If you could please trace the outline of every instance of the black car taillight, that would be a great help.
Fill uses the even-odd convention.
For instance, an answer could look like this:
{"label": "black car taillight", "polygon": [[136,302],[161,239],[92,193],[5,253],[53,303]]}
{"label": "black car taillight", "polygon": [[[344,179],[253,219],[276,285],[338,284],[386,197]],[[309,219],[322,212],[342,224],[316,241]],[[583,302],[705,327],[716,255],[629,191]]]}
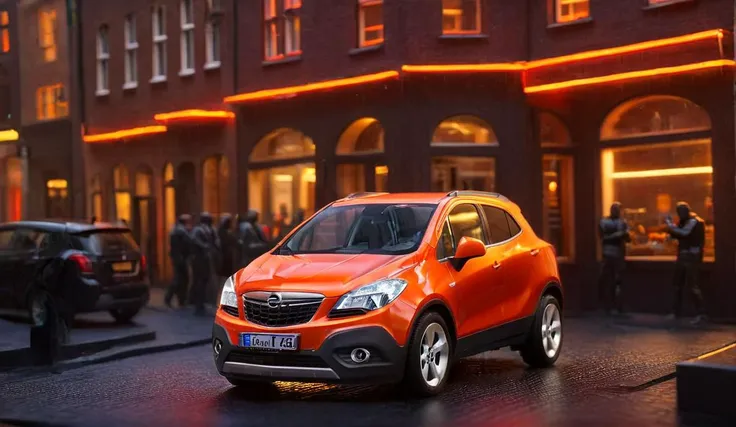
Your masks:
{"label": "black car taillight", "polygon": [[89,258],[82,254],[73,254],[68,258],[77,265],[81,273],[85,274],[89,274],[93,273],[92,264]]}
{"label": "black car taillight", "polygon": [[146,255],[141,255],[140,260],[140,270],[141,276],[145,276],[147,272],[147,260],[145,256]]}

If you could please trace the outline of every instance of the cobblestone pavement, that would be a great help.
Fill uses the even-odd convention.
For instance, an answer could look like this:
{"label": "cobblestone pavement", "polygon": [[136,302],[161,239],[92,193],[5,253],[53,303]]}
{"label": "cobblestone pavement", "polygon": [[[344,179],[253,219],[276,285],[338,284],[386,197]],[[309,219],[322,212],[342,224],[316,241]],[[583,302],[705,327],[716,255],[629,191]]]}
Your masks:
{"label": "cobblestone pavement", "polygon": [[736,340],[734,330],[702,332],[656,330],[616,326],[598,320],[572,319],[567,322],[563,354],[555,368],[544,370],[527,370],[515,353],[508,351],[493,352],[457,362],[445,393],[437,398],[424,400],[409,399],[392,387],[337,386],[283,383],[256,390],[236,390],[216,374],[209,346],[135,358],[77,369],[58,374],[43,374],[22,378],[0,378],[0,418],[36,419],[72,425],[104,427],[174,425],[185,426],[331,426],[466,426],[470,427],[511,426],[682,426],[675,410],[675,380],[649,386],[643,384],[674,371],[675,362],[702,354]]}

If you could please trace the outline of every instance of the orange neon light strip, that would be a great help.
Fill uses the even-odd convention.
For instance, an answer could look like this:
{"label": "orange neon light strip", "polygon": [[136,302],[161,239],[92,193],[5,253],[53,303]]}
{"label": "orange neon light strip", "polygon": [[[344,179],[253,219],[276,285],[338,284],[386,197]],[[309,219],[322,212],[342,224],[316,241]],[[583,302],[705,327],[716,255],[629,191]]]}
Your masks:
{"label": "orange neon light strip", "polygon": [[388,71],[373,74],[308,84],[274,89],[263,90],[249,93],[245,93],[226,97],[223,102],[229,103],[233,103],[263,99],[284,96],[292,96],[303,93],[349,86],[397,78],[400,74],[396,71]]}
{"label": "orange neon light strip", "polygon": [[526,65],[520,62],[518,63],[500,63],[478,64],[460,64],[438,65],[406,65],[402,66],[402,71],[410,73],[413,72],[436,73],[447,72],[462,72],[485,71],[525,71]]}
{"label": "orange neon light strip", "polygon": [[689,167],[665,169],[646,170],[636,171],[631,171],[615,172],[610,176],[614,179],[648,178],[655,177],[680,176],[682,175],[713,174],[713,167],[709,166],[702,166],[700,167]]}
{"label": "orange neon light strip", "polygon": [[704,62],[690,64],[678,66],[667,67],[602,76],[598,77],[579,79],[528,87],[524,89],[525,93],[535,93],[584,86],[614,82],[657,76],[677,74],[692,71],[721,67],[732,66],[736,65],[736,61],[730,60],[713,60]]}
{"label": "orange neon light strip", "polygon": [[83,138],[84,142],[89,143],[111,141],[153,134],[164,133],[168,130],[166,126],[147,126],[143,127],[135,128],[112,132],[93,135],[85,135]]}
{"label": "orange neon light strip", "polygon": [[597,58],[622,54],[681,44],[713,38],[720,39],[724,36],[723,30],[717,29],[675,37],[644,42],[634,44],[611,48],[582,52],[574,54],[527,62],[527,69],[529,69],[588,59]]}
{"label": "orange neon light strip", "polygon": [[235,117],[235,113],[228,111],[214,111],[191,109],[189,110],[184,110],[165,113],[160,113],[155,115],[154,118],[157,121],[183,120],[204,118],[207,119],[230,119]]}

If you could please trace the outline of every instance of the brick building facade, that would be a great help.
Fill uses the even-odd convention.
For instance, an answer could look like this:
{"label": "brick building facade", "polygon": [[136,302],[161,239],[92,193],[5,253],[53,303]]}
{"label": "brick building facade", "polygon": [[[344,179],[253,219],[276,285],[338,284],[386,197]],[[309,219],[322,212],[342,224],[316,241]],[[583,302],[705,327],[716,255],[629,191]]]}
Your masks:
{"label": "brick building facade", "polygon": [[[733,2],[725,0],[536,0],[509,2],[486,0],[287,0],[194,2],[190,19],[189,2],[133,0],[114,6],[85,2],[83,27],[88,184],[91,212],[104,217],[125,217],[143,225],[140,203],[145,199],[156,206],[148,224],[156,224],[154,249],[163,264],[166,232],[176,212],[258,210],[272,228],[302,209],[307,215],[327,202],[354,191],[446,191],[466,188],[501,191],[519,203],[537,232],[556,245],[572,309],[589,309],[597,307],[597,221],[614,199],[623,202],[633,232],[624,297],[631,310],[665,312],[670,309],[674,246],[661,232],[662,219],[684,198],[706,219],[708,232],[702,283],[711,313],[717,317],[736,317],[734,225],[726,220],[735,207]],[[130,14],[137,16],[137,85],[126,81],[126,18]],[[220,30],[220,68],[208,63],[211,19]],[[155,61],[165,43],[167,67],[162,78]],[[165,6],[165,30],[159,31],[157,7]],[[164,117],[155,114],[193,109],[203,110]],[[101,34],[111,47],[100,51]],[[137,196],[140,169],[141,196]]]}
{"label": "brick building facade", "polygon": [[17,83],[19,75],[18,9],[16,1],[2,0],[0,4],[0,167],[2,171],[0,175],[0,218],[7,219],[21,218],[23,212],[22,199],[23,188],[21,179],[23,167],[22,161],[19,157],[20,121],[20,92]]}

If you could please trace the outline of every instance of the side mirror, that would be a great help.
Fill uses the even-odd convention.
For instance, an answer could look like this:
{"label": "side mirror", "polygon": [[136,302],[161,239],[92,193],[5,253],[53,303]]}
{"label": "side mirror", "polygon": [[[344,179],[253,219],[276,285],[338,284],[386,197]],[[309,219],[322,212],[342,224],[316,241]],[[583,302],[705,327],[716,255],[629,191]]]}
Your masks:
{"label": "side mirror", "polygon": [[456,250],[455,255],[452,260],[452,264],[458,271],[462,269],[466,262],[471,259],[483,256],[486,254],[486,248],[483,242],[475,238],[463,237],[460,241]]}

